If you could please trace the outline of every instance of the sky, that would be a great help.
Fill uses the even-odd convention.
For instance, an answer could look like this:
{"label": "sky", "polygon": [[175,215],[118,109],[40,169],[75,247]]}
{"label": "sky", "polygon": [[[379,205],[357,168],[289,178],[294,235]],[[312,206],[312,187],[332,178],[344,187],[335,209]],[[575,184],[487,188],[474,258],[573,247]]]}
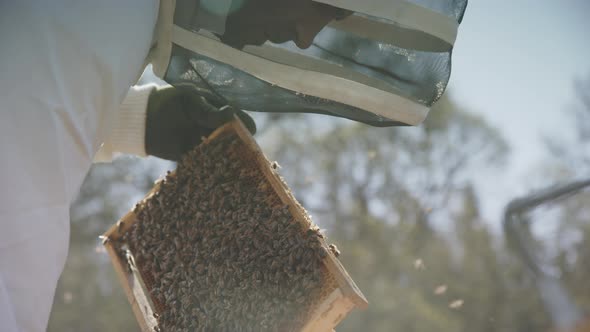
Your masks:
{"label": "sky", "polygon": [[512,198],[524,195],[534,186],[530,174],[547,157],[542,140],[543,136],[565,137],[572,126],[567,114],[575,103],[574,79],[590,77],[590,0],[496,0],[470,0],[454,47],[452,75],[447,92],[468,110],[481,115],[492,125],[498,128],[511,146],[511,153],[506,172],[502,172],[502,176],[477,180],[484,217],[490,221],[499,223],[504,206]]}

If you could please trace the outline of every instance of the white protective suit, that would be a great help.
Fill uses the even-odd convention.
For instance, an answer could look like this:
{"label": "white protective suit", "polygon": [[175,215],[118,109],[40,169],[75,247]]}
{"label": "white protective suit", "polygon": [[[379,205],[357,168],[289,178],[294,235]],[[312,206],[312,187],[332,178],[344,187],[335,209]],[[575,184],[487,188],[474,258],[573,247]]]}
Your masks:
{"label": "white protective suit", "polygon": [[[69,240],[69,208],[101,144],[105,143],[101,158],[109,158],[114,151],[139,154],[144,154],[145,110],[151,86],[130,88],[137,80],[147,63],[157,55],[154,39],[160,4],[157,0],[85,0],[69,1],[20,0],[0,2],[0,174],[1,179],[0,192],[0,332],[38,332],[46,329],[56,285],[66,259]],[[125,104],[120,105],[128,92]]]}

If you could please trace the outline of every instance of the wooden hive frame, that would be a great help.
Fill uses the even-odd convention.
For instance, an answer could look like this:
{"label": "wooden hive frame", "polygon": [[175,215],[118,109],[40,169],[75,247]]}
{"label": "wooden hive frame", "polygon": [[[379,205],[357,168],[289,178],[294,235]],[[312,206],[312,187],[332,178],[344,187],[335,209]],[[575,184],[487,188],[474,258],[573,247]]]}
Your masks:
{"label": "wooden hive frame", "polygon": [[[317,305],[301,332],[330,332],[354,308],[365,309],[369,303],[336,257],[328,247],[326,242],[322,237],[321,242],[328,254],[323,260],[332,286]],[[103,242],[114,266],[117,276],[121,283],[142,331],[153,331],[158,322],[154,316],[155,308],[140,272],[134,265],[132,257],[123,257],[114,242],[123,236],[138,219],[134,209],[124,216],[103,235]],[[284,182],[272,167],[270,162],[265,156],[252,136],[237,117],[235,120],[219,128],[201,144],[206,144],[217,137],[233,131],[243,142],[247,148],[247,153],[252,154],[258,168],[263,172],[266,179],[280,199],[287,206],[296,221],[303,223],[308,227],[310,223],[306,212],[291,193]],[[141,205],[160,189],[159,181],[138,205]]]}

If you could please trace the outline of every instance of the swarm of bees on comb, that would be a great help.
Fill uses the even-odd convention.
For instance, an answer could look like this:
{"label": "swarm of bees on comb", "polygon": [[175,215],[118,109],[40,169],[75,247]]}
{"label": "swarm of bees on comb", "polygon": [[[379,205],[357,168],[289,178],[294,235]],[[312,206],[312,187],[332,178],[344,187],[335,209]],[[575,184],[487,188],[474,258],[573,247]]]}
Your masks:
{"label": "swarm of bees on comb", "polygon": [[[339,256],[339,250],[333,245],[327,246],[323,234],[307,217],[305,223],[295,219],[292,208],[301,208],[287,205],[275,192],[257,165],[243,155],[248,148],[235,132],[228,131],[190,151],[178,164],[177,170],[160,181],[151,195],[135,207],[133,214],[136,221],[127,227],[118,222],[116,231],[122,235],[111,241],[119,256],[139,272],[153,307],[154,331],[301,331],[326,293],[338,288],[323,262],[328,255]],[[268,163],[268,167],[273,173],[280,167],[275,163]]]}

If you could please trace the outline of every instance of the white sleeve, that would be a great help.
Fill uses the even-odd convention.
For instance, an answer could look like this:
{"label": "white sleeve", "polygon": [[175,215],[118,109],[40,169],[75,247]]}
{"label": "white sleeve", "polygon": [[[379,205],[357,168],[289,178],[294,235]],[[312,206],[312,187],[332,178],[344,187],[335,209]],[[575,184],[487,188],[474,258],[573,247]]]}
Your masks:
{"label": "white sleeve", "polygon": [[154,73],[158,78],[163,78],[167,69],[171,54],[172,44],[172,31],[175,13],[176,0],[160,0],[157,20],[153,36],[153,44],[147,57],[145,65],[152,64]]}
{"label": "white sleeve", "polygon": [[94,162],[110,162],[117,154],[132,154],[143,157],[147,155],[145,151],[145,135],[146,117],[149,95],[157,86],[154,83],[140,86],[132,86],[129,90],[127,95],[121,104],[111,128],[110,134],[94,157]]}

